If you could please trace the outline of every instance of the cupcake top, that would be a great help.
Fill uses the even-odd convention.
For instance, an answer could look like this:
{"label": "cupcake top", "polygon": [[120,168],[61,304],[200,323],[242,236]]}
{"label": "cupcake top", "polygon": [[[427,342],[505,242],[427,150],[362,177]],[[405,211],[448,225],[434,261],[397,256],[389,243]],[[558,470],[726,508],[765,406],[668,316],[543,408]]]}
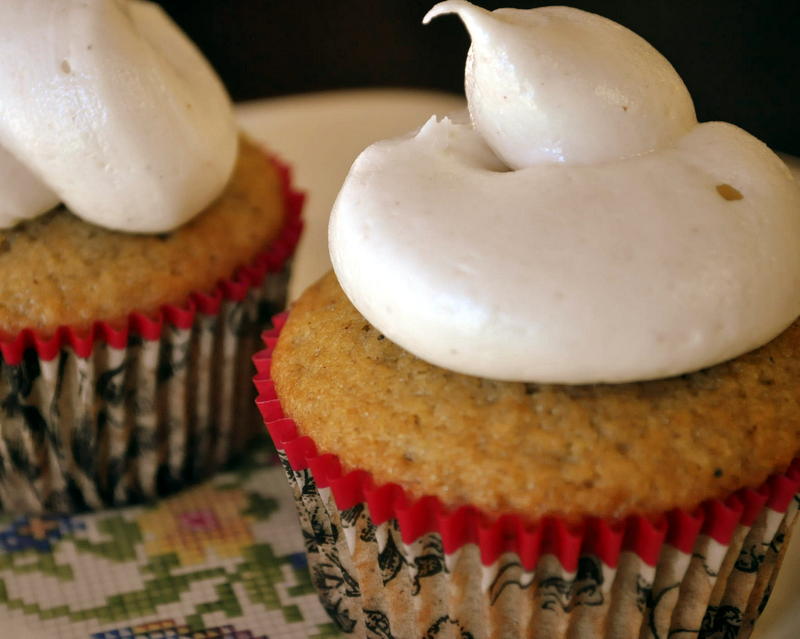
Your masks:
{"label": "cupcake top", "polygon": [[736,357],[773,339],[800,314],[800,189],[785,166],[766,146],[734,125],[717,122],[697,124],[688,91],[668,62],[640,37],[602,17],[566,7],[488,12],[459,0],[438,4],[427,17],[457,11],[473,36],[465,77],[470,118],[433,118],[413,135],[372,145],[356,160],[336,202],[330,224],[331,257],[340,284],[357,309],[388,338],[420,358],[454,371],[493,379],[576,384],[654,379],[692,371]]}
{"label": "cupcake top", "polygon": [[209,206],[178,229],[169,233],[143,235],[119,232],[85,222],[62,207],[0,234],[0,338],[12,337],[23,329],[34,329],[42,335],[51,335],[61,324],[83,329],[97,320],[107,321],[116,326],[125,324],[132,309],[149,314],[165,304],[184,304],[189,293],[211,291],[220,279],[231,277],[237,267],[249,264],[278,236],[286,220],[284,195],[279,172],[262,150],[243,137],[232,177],[223,193]]}
{"label": "cupcake top", "polygon": [[532,521],[555,515],[570,521],[658,514],[761,485],[771,474],[785,470],[800,450],[800,323],[800,193],[787,168],[761,143],[734,126],[722,123],[697,124],[686,91],[667,62],[635,35],[597,16],[566,8],[487,13],[464,2],[447,2],[432,11],[458,10],[474,35],[466,79],[471,118],[433,118],[413,135],[372,145],[356,160],[335,205],[330,226],[331,253],[335,270],[306,292],[291,310],[268,365],[283,412],[322,454],[336,454],[344,471],[367,470],[376,484],[397,483],[413,498],[434,495],[449,509],[468,504],[491,516],[517,512]]}
{"label": "cupcake top", "polygon": [[61,325],[82,331],[98,321],[124,327],[131,312],[153,313],[164,305],[186,304],[191,293],[209,292],[259,256],[279,234],[288,214],[281,168],[248,140],[240,142],[229,96],[208,62],[158,5],[140,0],[3,0],[0,9],[0,338],[12,338],[29,328],[41,337],[53,336]]}
{"label": "cupcake top", "polygon": [[800,321],[763,347],[709,369],[664,380],[606,385],[562,385],[496,381],[456,373],[427,363],[393,343],[371,325],[345,297],[332,273],[305,292],[293,307],[273,354],[270,373],[285,414],[296,422],[301,435],[312,437],[320,452],[338,455],[345,471],[366,469],[378,485],[391,482],[401,485],[413,499],[434,494],[450,509],[469,503],[488,514],[520,513],[533,522],[551,514],[576,522],[588,516],[611,518],[662,513],[674,508],[690,509],[706,499],[723,498],[743,487],[757,488],[773,473],[784,471],[800,451]]}
{"label": "cupcake top", "polygon": [[157,5],[137,0],[3,0],[0,9],[0,227],[7,228],[48,211],[61,202],[83,220],[111,229],[141,233],[158,233],[173,230],[203,210],[221,193],[232,173],[237,154],[238,137],[229,98],[217,76],[200,53]]}

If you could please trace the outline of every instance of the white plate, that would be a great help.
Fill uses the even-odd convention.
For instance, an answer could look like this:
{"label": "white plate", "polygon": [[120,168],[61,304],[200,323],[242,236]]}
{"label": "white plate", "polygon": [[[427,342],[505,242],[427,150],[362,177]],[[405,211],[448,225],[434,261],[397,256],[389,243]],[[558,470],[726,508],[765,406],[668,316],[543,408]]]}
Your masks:
{"label": "white plate", "polygon": [[[290,290],[292,300],[330,268],[327,247],[327,220],[331,206],[353,160],[364,147],[377,140],[402,134],[423,124],[432,113],[443,115],[465,107],[462,98],[440,93],[405,90],[357,90],[312,94],[264,100],[240,105],[239,114],[243,128],[294,166],[296,183],[308,192],[305,233],[298,250]],[[798,639],[800,635],[800,543],[795,541],[789,550],[770,603],[759,623],[752,639]],[[787,161],[800,179],[800,159],[784,156]]]}

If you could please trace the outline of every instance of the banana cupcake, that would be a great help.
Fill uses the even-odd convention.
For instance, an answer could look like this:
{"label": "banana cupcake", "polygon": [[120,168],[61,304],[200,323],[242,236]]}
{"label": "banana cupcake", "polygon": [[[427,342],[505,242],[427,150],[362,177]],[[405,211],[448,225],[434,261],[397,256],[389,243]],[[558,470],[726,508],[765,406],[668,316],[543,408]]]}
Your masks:
{"label": "banana cupcake", "polygon": [[55,0],[13,0],[0,5],[0,331],[2,413],[0,417],[0,508],[18,511],[89,509],[153,498],[226,464],[256,431],[249,405],[247,358],[268,317],[283,307],[290,259],[300,231],[301,196],[290,187],[288,167],[238,134],[229,97],[208,62],[156,4],[135,0],[71,1]]}
{"label": "banana cupcake", "polygon": [[437,4],[425,19],[457,12],[472,36],[465,81],[470,117],[432,118],[412,135],[371,145],[355,162],[333,208],[329,236],[334,272],[309,289],[266,337],[267,349],[256,357],[259,406],[285,463],[304,531],[313,580],[331,616],[345,632],[371,637],[434,637],[639,638],[748,636],[768,598],[797,509],[800,484],[800,189],[783,163],[763,144],[730,123],[697,123],[690,95],[670,64],[635,33],[597,15],[563,7],[487,12],[461,0]]}

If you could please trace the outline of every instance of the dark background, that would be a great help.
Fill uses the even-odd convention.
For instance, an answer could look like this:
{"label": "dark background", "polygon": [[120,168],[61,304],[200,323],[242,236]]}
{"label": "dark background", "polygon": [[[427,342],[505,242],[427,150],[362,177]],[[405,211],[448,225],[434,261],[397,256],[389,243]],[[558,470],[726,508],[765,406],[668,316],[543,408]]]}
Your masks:
{"label": "dark background", "polygon": [[[435,2],[425,0],[161,0],[165,8],[205,53],[222,77],[235,100],[348,87],[378,86],[436,88],[461,93],[468,37],[457,17],[441,17],[425,28],[420,19]],[[776,149],[800,155],[800,119],[796,114],[800,97],[800,1],[718,0],[679,1],[659,0],[575,0],[571,5],[609,17],[643,36],[669,59],[685,81],[693,97],[700,120],[727,120],[743,127]],[[528,8],[549,3],[510,1],[478,3],[490,10],[504,5]]]}

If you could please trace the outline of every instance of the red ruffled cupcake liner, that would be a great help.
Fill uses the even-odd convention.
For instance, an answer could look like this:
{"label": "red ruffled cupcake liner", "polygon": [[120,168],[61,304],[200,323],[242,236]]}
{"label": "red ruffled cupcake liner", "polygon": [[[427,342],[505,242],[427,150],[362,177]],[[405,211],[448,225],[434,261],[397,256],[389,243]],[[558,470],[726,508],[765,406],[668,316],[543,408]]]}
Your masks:
{"label": "red ruffled cupcake liner", "polygon": [[27,512],[93,509],[155,498],[211,472],[234,456],[257,430],[257,417],[251,409],[248,361],[259,334],[272,315],[284,307],[291,257],[301,234],[303,194],[292,187],[290,167],[272,157],[279,174],[286,219],[276,239],[248,265],[238,269],[230,279],[221,280],[212,291],[191,293],[183,304],[165,305],[153,314],[131,313],[122,326],[99,321],[85,329],[62,325],[50,336],[28,329],[0,338],[4,415],[0,420],[0,506],[4,510]]}
{"label": "red ruffled cupcake liner", "polygon": [[[255,356],[257,405],[294,485],[305,536],[319,536],[317,519],[328,516],[327,530],[351,530],[347,544],[329,543],[330,548],[311,550],[312,566],[338,564],[341,574],[366,574],[358,555],[369,551],[357,548],[365,526],[383,530],[383,543],[371,551],[379,563],[389,537],[396,534],[396,545],[405,547],[403,565],[411,566],[426,552],[419,545],[439,548],[442,565],[459,563],[453,559],[465,553],[474,555],[470,570],[488,598],[512,565],[516,576],[505,584],[538,584],[530,602],[505,603],[513,613],[534,623],[542,637],[664,636],[679,629],[701,637],[716,636],[714,628],[751,627],[768,596],[783,541],[796,514],[800,487],[800,457],[785,472],[769,478],[761,487],[741,489],[724,500],[708,500],[691,511],[676,509],[654,518],[633,515],[619,522],[589,517],[578,525],[570,525],[554,516],[532,524],[516,514],[490,517],[471,505],[449,510],[435,497],[410,498],[399,484],[377,484],[365,470],[344,471],[336,455],[320,454],[312,439],[300,434],[295,423],[284,415],[269,374],[271,354],[288,314],[274,317],[274,328],[262,335],[267,348]],[[381,611],[394,636],[402,636],[410,623],[423,636],[438,619],[429,615],[423,623],[405,607],[391,615],[385,582],[382,595],[363,582],[359,588],[363,600],[365,586],[374,602],[384,602]],[[369,633],[371,623],[365,607],[346,615],[352,624],[341,619],[343,597],[330,612],[344,630]],[[579,583],[592,573],[595,581],[581,587],[601,591],[596,578],[606,572],[605,606],[581,600]],[[504,627],[466,611],[478,635],[505,632]],[[430,594],[439,600],[452,598],[452,582]],[[452,627],[454,603],[436,608],[449,620],[443,626]],[[367,524],[356,525],[349,521],[354,510],[366,512]],[[460,575],[462,598],[468,596],[470,576]],[[496,615],[496,598],[484,612]],[[451,582],[460,570],[450,570]],[[459,622],[461,630],[474,632]],[[419,601],[411,609],[421,611]]]}

